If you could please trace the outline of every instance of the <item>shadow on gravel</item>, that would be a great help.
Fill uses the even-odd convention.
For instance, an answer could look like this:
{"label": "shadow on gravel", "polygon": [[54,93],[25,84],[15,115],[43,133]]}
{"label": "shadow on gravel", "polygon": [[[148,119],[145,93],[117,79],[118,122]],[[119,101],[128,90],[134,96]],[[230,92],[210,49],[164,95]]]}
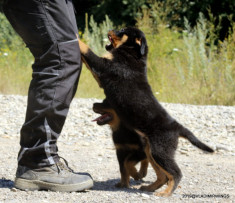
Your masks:
{"label": "shadow on gravel", "polygon": [[[130,183],[130,188],[121,188],[115,187],[115,183],[116,184],[121,180],[119,179],[110,179],[106,181],[96,181],[94,182],[94,186],[92,190],[103,191],[114,191],[112,192],[119,191],[125,191],[129,193],[145,193],[145,192],[140,190],[136,188],[133,188],[133,186],[137,186],[139,188],[138,186],[141,186],[141,183],[143,183],[143,181],[137,181],[131,180]],[[145,183],[147,183],[146,181]]]}
{"label": "shadow on gravel", "polygon": [[0,188],[9,188],[10,189],[14,187],[14,182],[11,180],[6,179],[2,177],[0,180]]}

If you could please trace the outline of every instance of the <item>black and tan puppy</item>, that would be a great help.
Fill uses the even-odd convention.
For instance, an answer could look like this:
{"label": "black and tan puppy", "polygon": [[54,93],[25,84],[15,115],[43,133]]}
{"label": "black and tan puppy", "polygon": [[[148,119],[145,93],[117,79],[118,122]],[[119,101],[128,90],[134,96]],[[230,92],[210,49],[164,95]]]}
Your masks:
{"label": "black and tan puppy", "polygon": [[[148,165],[148,161],[145,152],[145,140],[141,137],[133,130],[127,128],[118,117],[114,110],[111,107],[106,99],[101,103],[94,103],[93,108],[94,112],[101,114],[101,116],[94,120],[98,125],[102,125],[109,124],[112,130],[112,137],[116,150],[117,157],[119,164],[120,169],[121,179],[120,183],[116,184],[117,187],[129,187],[130,176],[134,178],[135,180],[139,180],[146,176],[147,172]],[[141,161],[141,166],[139,172],[134,166]]]}
{"label": "black and tan puppy", "polygon": [[169,196],[176,188],[182,176],[181,172],[174,159],[175,151],[177,147],[179,137],[187,138],[193,144],[204,151],[213,152],[211,148],[207,146],[197,139],[189,130],[178,123],[175,119],[170,116],[153,95],[151,88],[147,80],[146,69],[146,64],[148,48],[146,40],[143,32],[135,28],[126,28],[119,31],[111,31],[107,34],[111,44],[105,48],[110,52],[109,56],[104,58],[96,56],[81,40],[79,43],[83,59],[97,77],[110,105],[114,110],[125,127],[135,132],[146,141],[145,153],[152,166],[156,172],[157,176],[157,180],[148,186],[143,186],[141,189],[149,191],[154,191],[168,182],[167,188],[162,192],[156,194],[160,196]]}

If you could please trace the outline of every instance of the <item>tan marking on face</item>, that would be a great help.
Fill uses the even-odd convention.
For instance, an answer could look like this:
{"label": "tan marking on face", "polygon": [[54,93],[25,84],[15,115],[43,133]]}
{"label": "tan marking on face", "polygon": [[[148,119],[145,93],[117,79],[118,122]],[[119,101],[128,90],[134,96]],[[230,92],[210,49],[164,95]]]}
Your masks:
{"label": "tan marking on face", "polygon": [[110,126],[113,132],[114,131],[118,130],[120,124],[120,120],[114,109],[102,109],[103,112],[106,112],[112,114],[113,118],[110,122],[107,123],[110,125]]}
{"label": "tan marking on face", "polygon": [[118,37],[115,33],[114,31],[109,31],[108,34],[112,39],[112,42],[111,42],[114,48],[117,48],[127,41],[128,37],[128,36],[124,34],[122,37],[123,38]]}
{"label": "tan marking on face", "polygon": [[136,43],[141,46],[141,39],[136,38]]}
{"label": "tan marking on face", "polygon": [[124,34],[122,38],[120,38],[122,39],[116,42],[116,47],[114,48],[117,48],[123,44],[128,40],[128,36]]}

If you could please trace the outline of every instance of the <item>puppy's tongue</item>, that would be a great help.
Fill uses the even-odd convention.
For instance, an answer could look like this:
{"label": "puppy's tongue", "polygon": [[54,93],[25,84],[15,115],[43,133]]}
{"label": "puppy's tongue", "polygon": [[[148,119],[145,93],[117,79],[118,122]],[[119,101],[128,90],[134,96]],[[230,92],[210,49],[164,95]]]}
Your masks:
{"label": "puppy's tongue", "polygon": [[113,41],[111,36],[109,35],[108,37],[110,42],[112,43]]}
{"label": "puppy's tongue", "polygon": [[112,115],[108,113],[104,113],[104,114],[92,121],[97,121],[98,126],[99,125],[103,125],[107,124],[113,119]]}
{"label": "puppy's tongue", "polygon": [[91,121],[93,121],[93,122],[97,121],[101,121],[106,120],[104,119],[111,116],[107,113],[106,113],[102,115]]}

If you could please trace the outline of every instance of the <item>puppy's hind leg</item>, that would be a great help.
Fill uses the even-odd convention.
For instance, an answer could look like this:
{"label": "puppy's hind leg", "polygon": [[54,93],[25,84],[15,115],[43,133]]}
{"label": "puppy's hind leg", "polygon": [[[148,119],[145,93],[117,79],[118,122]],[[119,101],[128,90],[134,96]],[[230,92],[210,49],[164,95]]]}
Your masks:
{"label": "puppy's hind leg", "polygon": [[[144,190],[150,191],[154,191],[162,186],[166,183],[168,182],[168,187],[162,192],[155,195],[162,196],[167,196],[171,195],[176,188],[182,176],[181,172],[178,166],[175,162],[173,158],[173,153],[172,156],[165,154],[166,153],[167,153],[167,150],[162,151],[158,151],[158,147],[157,147],[153,145],[152,148],[154,150],[154,154],[152,151],[150,147],[151,143],[149,142],[147,138],[146,137],[147,140],[145,150],[147,157],[155,171],[157,175],[157,181],[152,184],[148,186],[142,186],[141,189]],[[168,153],[170,153],[169,150]]]}
{"label": "puppy's hind leg", "polygon": [[157,176],[157,181],[156,181],[153,183],[147,186],[141,186],[141,188],[139,189],[146,191],[153,192],[161,187],[165,184],[166,184],[168,180],[166,175],[165,174],[161,169],[156,163],[157,162],[150,161],[151,164],[153,168],[154,169]]}
{"label": "puppy's hind leg", "polygon": [[161,170],[166,176],[168,180],[168,184],[167,188],[163,191],[159,193],[156,193],[157,196],[170,196],[174,191],[177,187],[182,177],[182,175],[181,171],[176,163],[173,159],[165,159],[155,156],[153,156],[155,160],[161,169]]}

